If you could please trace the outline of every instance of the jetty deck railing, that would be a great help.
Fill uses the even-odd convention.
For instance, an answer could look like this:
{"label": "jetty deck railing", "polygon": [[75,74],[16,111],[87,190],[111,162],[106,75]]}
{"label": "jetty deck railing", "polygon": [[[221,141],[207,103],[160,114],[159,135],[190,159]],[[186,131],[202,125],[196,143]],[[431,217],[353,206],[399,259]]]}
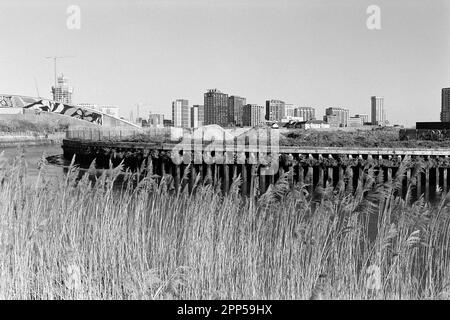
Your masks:
{"label": "jetty deck railing", "polygon": [[99,128],[81,127],[83,128],[68,129],[66,132],[66,139],[73,139],[95,141],[117,141],[129,139],[145,138],[150,139],[155,139],[157,138],[161,140],[170,141],[173,136],[174,129],[169,127],[159,128],[144,128],[141,130],[137,129],[115,128]]}

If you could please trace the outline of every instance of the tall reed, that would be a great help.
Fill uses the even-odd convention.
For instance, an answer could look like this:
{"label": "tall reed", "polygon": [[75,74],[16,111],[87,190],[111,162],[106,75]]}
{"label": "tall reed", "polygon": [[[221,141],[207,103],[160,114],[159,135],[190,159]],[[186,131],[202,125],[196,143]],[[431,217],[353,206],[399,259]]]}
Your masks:
{"label": "tall reed", "polygon": [[[308,299],[318,289],[321,297],[332,299],[418,299],[447,297],[450,281],[450,222],[449,197],[443,196],[438,206],[432,206],[421,199],[413,202],[396,197],[399,176],[391,182],[376,186],[370,169],[352,194],[331,186],[317,190],[310,196],[303,185],[297,185],[291,190],[285,175],[263,195],[244,198],[240,194],[240,180],[236,177],[228,194],[224,195],[214,185],[198,183],[192,193],[187,187],[174,190],[171,178],[154,176],[150,167],[144,179],[130,173],[118,184],[123,168],[111,168],[93,181],[87,174],[81,177],[76,166],[72,164],[66,175],[56,178],[45,174],[48,168],[43,160],[37,182],[25,183],[26,169],[22,158],[19,154],[11,164],[0,163],[0,298],[7,299]],[[368,285],[374,269],[379,271],[378,288]]]}

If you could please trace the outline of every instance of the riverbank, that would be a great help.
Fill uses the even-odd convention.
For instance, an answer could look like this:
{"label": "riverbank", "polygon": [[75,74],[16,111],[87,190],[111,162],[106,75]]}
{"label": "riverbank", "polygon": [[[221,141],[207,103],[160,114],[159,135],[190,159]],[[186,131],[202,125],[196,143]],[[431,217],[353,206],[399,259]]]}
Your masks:
{"label": "riverbank", "polygon": [[65,136],[65,132],[60,132],[45,134],[47,133],[40,133],[29,131],[25,132],[0,132],[0,148],[5,147],[10,147],[21,144],[22,145],[28,145],[33,146],[40,145],[44,145],[61,144]]}

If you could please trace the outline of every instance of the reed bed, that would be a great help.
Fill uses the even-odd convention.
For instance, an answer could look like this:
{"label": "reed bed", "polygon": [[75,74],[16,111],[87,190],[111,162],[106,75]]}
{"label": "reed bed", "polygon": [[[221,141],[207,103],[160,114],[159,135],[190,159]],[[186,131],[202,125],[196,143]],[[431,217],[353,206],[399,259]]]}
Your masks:
{"label": "reed bed", "polygon": [[428,204],[422,200],[402,199],[396,196],[403,168],[392,182],[376,185],[369,169],[353,194],[346,193],[342,187],[319,188],[311,195],[302,184],[289,189],[288,179],[284,176],[262,196],[256,188],[250,197],[241,197],[239,176],[235,178],[229,193],[224,195],[217,186],[197,182],[194,190],[189,190],[185,182],[176,191],[170,178],[154,176],[150,166],[144,176],[130,175],[118,184],[123,167],[112,168],[93,181],[87,174],[81,177],[76,166],[72,164],[66,175],[56,178],[46,176],[47,165],[42,160],[39,176],[32,184],[24,182],[27,169],[20,154],[11,163],[0,161],[0,298],[9,299],[316,299],[447,299],[450,291],[450,221],[449,196],[443,194],[437,206]]}

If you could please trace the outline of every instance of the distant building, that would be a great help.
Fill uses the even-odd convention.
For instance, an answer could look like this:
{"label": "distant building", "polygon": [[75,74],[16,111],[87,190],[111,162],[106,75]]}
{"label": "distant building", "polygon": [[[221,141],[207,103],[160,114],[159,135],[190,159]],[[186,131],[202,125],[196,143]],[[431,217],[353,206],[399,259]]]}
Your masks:
{"label": "distant building", "polygon": [[329,124],[330,127],[336,128],[341,126],[341,124],[340,119],[338,115],[326,115],[323,117],[323,121]]}
{"label": "distant building", "polygon": [[217,89],[209,89],[204,95],[204,125],[216,124],[225,128],[228,124],[228,95],[223,93]]}
{"label": "distant building", "polygon": [[72,101],[73,87],[69,86],[68,81],[69,80],[63,76],[65,75],[62,75],[57,78],[57,82],[56,87],[54,85],[52,88],[53,100],[64,104],[68,104],[71,105]]}
{"label": "distant building", "polygon": [[365,124],[369,123],[369,115],[365,114],[356,114],[355,117],[363,119],[362,120],[363,124]]}
{"label": "distant building", "polygon": [[327,120],[323,119],[332,125],[331,124],[328,120],[332,121],[333,125],[336,122],[334,117],[328,117],[330,116],[335,116],[337,117],[338,127],[346,127],[348,122],[349,115],[349,111],[348,109],[332,107],[330,107],[326,109],[326,111],[325,116]]}
{"label": "distant building", "polygon": [[100,111],[104,113],[114,117],[119,118],[119,108],[115,106],[101,106],[100,109]]}
{"label": "distant building", "polygon": [[294,116],[297,117],[301,117],[306,121],[315,119],[315,109],[311,107],[299,107],[294,110]]}
{"label": "distant building", "polygon": [[371,99],[371,121],[372,125],[385,125],[386,123],[386,116],[384,108],[384,97],[372,96]]}
{"label": "distant building", "polygon": [[285,116],[285,102],[280,100],[267,100],[266,103],[266,114],[265,116],[266,120],[271,121],[282,121],[282,120]]}
{"label": "distant building", "polygon": [[164,127],[173,127],[173,121],[169,119],[164,119],[163,121]]}
{"label": "distant building", "polygon": [[189,101],[184,99],[178,99],[172,102],[172,116],[173,126],[175,127],[179,127],[186,128],[190,127],[190,114]]}
{"label": "distant building", "polygon": [[196,128],[200,127],[204,125],[204,106],[202,105],[193,105],[191,109],[191,126],[192,128]]}
{"label": "distant building", "polygon": [[450,88],[443,88],[442,91],[441,113],[440,118],[441,122],[450,122]]}
{"label": "distant building", "polygon": [[243,107],[243,126],[249,126],[253,127],[265,122],[265,118],[264,120],[265,114],[264,107],[256,104],[248,104],[244,106]]}
{"label": "distant building", "polygon": [[130,111],[129,120],[131,123],[135,123],[134,115],[133,111]]}
{"label": "distant building", "polygon": [[246,105],[246,98],[241,97],[237,96],[229,96],[228,99],[228,121],[229,125],[240,126],[242,126],[243,122],[243,106]]}
{"label": "distant building", "polygon": [[349,117],[347,125],[347,127],[362,127],[363,125],[363,118],[358,117],[354,116],[356,117]]}
{"label": "distant building", "polygon": [[160,128],[164,127],[164,114],[155,114],[151,113],[149,114],[148,125],[150,127],[155,127]]}
{"label": "distant building", "polygon": [[284,117],[286,119],[290,119],[294,117],[295,117],[295,112],[296,106],[292,104],[285,104],[285,108]]}

